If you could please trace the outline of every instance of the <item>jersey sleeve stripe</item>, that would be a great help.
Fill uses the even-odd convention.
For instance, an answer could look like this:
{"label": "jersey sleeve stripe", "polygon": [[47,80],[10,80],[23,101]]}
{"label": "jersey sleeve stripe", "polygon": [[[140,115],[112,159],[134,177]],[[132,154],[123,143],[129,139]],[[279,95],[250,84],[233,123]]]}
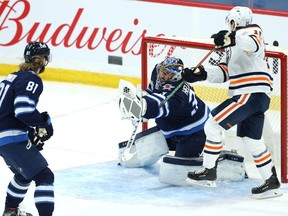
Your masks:
{"label": "jersey sleeve stripe", "polygon": [[261,41],[254,35],[249,36],[252,38],[256,45],[256,50],[253,52],[257,52],[258,51],[260,46],[261,46]]}
{"label": "jersey sleeve stripe", "polygon": [[222,81],[225,82],[228,80],[228,69],[227,65],[221,64],[218,65],[223,73],[224,80]]}
{"label": "jersey sleeve stripe", "polygon": [[35,101],[26,96],[17,96],[14,101],[14,105],[17,105],[19,103],[28,103],[30,105],[34,105],[35,107]]}
{"label": "jersey sleeve stripe", "polygon": [[17,107],[19,108],[15,108],[15,116],[17,117],[22,114],[24,114],[31,113],[35,111],[35,107]]}

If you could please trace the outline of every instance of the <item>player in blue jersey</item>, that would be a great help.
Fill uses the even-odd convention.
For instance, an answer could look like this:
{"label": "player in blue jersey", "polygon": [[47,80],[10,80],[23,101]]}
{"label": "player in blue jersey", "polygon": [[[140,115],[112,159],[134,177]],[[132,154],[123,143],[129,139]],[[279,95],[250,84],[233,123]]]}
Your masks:
{"label": "player in blue jersey", "polygon": [[50,117],[47,112],[40,113],[36,107],[40,96],[43,90],[43,84],[39,74],[44,72],[46,66],[50,60],[50,50],[46,43],[32,42],[25,47],[24,54],[25,62],[19,65],[19,71],[10,74],[1,81],[0,86],[0,154],[14,175],[8,186],[3,216],[12,216],[16,215],[27,216],[33,215],[19,210],[19,205],[23,200],[31,182],[34,181],[36,185],[34,196],[35,200],[35,204],[40,216],[51,216],[54,210],[54,191],[53,187],[54,179],[54,174],[48,167],[48,163],[40,152],[43,147],[44,141],[48,140],[53,134],[53,129]]}
{"label": "player in blue jersey", "polygon": [[[155,66],[152,72],[151,80],[146,90],[143,94],[141,98],[127,95],[128,99],[124,94],[120,102],[120,110],[123,114],[123,118],[135,120],[144,119],[154,119],[157,126],[163,134],[171,151],[175,151],[175,156],[180,157],[199,157],[204,147],[206,136],[204,132],[204,125],[209,115],[210,111],[208,107],[201,99],[197,97],[193,89],[190,84],[183,80],[181,74],[184,68],[184,65],[181,59],[174,57],[169,57]],[[139,105],[139,109],[131,110],[126,110],[126,102],[131,100],[134,100]],[[179,85],[181,86],[172,97],[163,104],[163,102],[173,91]],[[184,85],[180,85],[183,81]]]}
{"label": "player in blue jersey", "polygon": [[184,65],[181,59],[173,57],[169,57],[155,66],[152,72],[151,80],[146,91],[148,94],[143,96],[143,99],[147,105],[146,110],[142,117],[146,119],[155,119],[155,122],[165,137],[170,150],[175,150],[175,156],[182,157],[199,157],[204,147],[206,136],[204,132],[204,125],[209,115],[209,108],[201,99],[197,97],[193,89],[189,83],[185,82],[183,86],[179,89],[176,92],[167,102],[160,107],[159,104],[183,81],[181,73],[184,68]]}
{"label": "player in blue jersey", "polygon": [[264,120],[266,110],[268,110],[270,102],[270,95],[273,88],[273,79],[265,57],[265,46],[262,29],[257,25],[252,23],[252,12],[249,8],[236,6],[230,11],[226,19],[230,31],[224,30],[220,31],[212,36],[217,50],[219,48],[225,51],[226,56],[220,64],[216,66],[202,66],[195,70],[187,70],[183,72],[183,77],[190,82],[202,80],[208,80],[209,82],[222,83],[229,80],[229,94],[231,97],[221,103],[211,111],[211,116],[205,124],[205,130],[207,137],[206,143],[204,148],[203,165],[204,169],[197,171],[188,173],[187,181],[192,184],[197,184],[209,186],[215,186],[217,161],[223,146],[222,139],[223,130],[228,130],[235,125],[237,125],[237,136],[241,137],[246,148],[251,152],[255,164],[264,180],[263,184],[252,189],[252,194],[254,198],[268,198],[282,195],[280,184],[276,174],[276,170],[272,162],[272,158],[267,148],[261,139],[263,130]]}

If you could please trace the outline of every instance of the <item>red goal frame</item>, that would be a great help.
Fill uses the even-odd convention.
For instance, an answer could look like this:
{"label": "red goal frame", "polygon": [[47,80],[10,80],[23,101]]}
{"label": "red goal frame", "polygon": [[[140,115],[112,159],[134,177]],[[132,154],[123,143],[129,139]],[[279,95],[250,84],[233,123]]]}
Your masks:
{"label": "red goal frame", "polygon": [[[266,56],[269,57],[276,58],[280,59],[281,81],[281,115],[280,113],[281,119],[281,182],[286,183],[288,182],[287,169],[287,159],[288,155],[287,148],[288,143],[287,142],[287,123],[288,119],[287,112],[287,55],[281,52],[275,51],[266,51]],[[142,39],[141,48],[142,52],[141,53],[141,81],[142,89],[146,89],[148,82],[148,76],[147,78],[148,70],[147,60],[148,58],[148,51],[147,53],[149,43],[153,43],[165,45],[178,46],[194,48],[199,48],[203,49],[210,50],[214,48],[214,44],[203,43],[194,41],[182,40],[176,38],[174,39],[170,38],[152,37],[145,37]],[[142,123],[142,130],[146,130],[148,126],[147,123]]]}

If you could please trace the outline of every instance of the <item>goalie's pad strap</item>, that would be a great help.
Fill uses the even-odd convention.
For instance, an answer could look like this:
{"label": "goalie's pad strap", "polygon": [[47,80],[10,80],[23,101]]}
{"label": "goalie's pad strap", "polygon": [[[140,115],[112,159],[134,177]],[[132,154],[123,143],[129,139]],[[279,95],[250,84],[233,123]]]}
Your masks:
{"label": "goalie's pad strap", "polygon": [[242,162],[244,161],[244,157],[233,152],[225,150],[222,150],[220,156],[218,158],[218,162],[226,159],[229,160],[238,162]]}
{"label": "goalie's pad strap", "polygon": [[136,138],[136,140],[141,138],[145,136],[147,136],[156,132],[160,130],[157,126],[153,127],[152,127],[137,134],[135,140]]}
{"label": "goalie's pad strap", "polygon": [[202,158],[188,158],[176,157],[168,155],[164,157],[163,158],[163,162],[165,163],[181,165],[186,166],[201,166],[203,161]]}
{"label": "goalie's pad strap", "polygon": [[[187,158],[177,157],[166,155],[168,156],[163,157],[163,162],[166,163],[175,164],[185,166],[201,166],[203,162],[203,158],[202,157],[196,158]],[[220,156],[219,156],[217,161],[219,162],[225,160],[225,159],[228,160],[242,163],[244,161],[244,157],[235,153],[226,150],[222,150]]]}

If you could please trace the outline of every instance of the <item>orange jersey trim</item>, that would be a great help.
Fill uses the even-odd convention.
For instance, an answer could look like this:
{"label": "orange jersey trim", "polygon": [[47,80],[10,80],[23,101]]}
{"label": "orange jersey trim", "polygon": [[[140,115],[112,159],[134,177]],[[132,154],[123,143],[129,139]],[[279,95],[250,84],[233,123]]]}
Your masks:
{"label": "orange jersey trim", "polygon": [[216,118],[215,119],[217,122],[224,116],[228,114],[237,107],[238,107],[242,106],[244,102],[248,96],[248,94],[247,94],[243,95],[243,96],[239,102],[237,102],[234,104],[228,109]]}

